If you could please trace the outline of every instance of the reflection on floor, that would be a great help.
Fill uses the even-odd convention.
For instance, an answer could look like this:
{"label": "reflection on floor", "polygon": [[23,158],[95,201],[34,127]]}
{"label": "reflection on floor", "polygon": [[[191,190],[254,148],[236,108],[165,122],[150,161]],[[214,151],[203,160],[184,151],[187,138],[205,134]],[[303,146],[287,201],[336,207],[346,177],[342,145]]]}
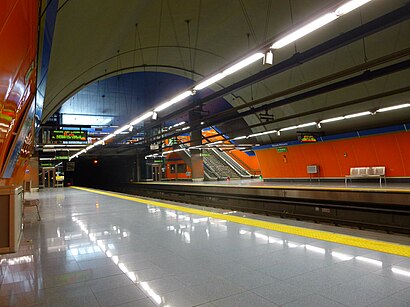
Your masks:
{"label": "reflection on floor", "polygon": [[15,254],[0,256],[0,305],[28,306],[32,305],[51,306],[283,306],[410,306],[410,258],[401,257],[368,250],[231,223],[224,220],[192,215],[186,213],[72,189],[55,189],[39,193],[42,222],[35,221],[35,213],[27,214],[27,222],[21,250]]}

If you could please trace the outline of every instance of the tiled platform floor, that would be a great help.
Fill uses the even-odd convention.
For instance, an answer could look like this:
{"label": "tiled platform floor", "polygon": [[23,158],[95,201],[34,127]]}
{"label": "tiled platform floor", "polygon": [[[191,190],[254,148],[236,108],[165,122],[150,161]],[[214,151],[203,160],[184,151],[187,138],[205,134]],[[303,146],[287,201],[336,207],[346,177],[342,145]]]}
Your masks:
{"label": "tiled platform floor", "polygon": [[0,256],[0,306],[115,306],[276,306],[410,306],[410,258],[406,258],[257,228],[185,213],[77,190],[60,188],[53,190],[46,190],[39,193],[42,222],[35,221],[35,212],[27,212],[27,221],[21,250],[16,254]]}

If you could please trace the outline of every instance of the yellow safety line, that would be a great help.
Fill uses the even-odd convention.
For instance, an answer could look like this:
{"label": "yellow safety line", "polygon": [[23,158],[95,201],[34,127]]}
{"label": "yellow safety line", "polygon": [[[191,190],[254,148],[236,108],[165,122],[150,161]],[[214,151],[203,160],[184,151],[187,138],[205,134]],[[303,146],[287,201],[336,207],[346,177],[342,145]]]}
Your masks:
{"label": "yellow safety line", "polygon": [[365,188],[343,187],[327,187],[297,186],[269,186],[247,185],[225,184],[199,184],[185,183],[179,182],[181,183],[155,182],[139,182],[133,184],[144,184],[148,185],[152,184],[171,185],[199,186],[210,187],[215,187],[244,188],[267,189],[284,189],[307,190],[341,191],[368,192],[380,192],[384,193],[388,192],[405,193],[410,193],[410,189],[386,188]]}
{"label": "yellow safety line", "polygon": [[192,214],[230,221],[236,223],[276,231],[301,236],[325,241],[347,245],[382,252],[401,256],[410,257],[410,246],[358,237],[330,232],[275,223],[248,218],[224,214],[203,210],[168,204],[156,201],[113,193],[92,189],[72,186],[73,188],[85,191],[132,201],[151,205]]}

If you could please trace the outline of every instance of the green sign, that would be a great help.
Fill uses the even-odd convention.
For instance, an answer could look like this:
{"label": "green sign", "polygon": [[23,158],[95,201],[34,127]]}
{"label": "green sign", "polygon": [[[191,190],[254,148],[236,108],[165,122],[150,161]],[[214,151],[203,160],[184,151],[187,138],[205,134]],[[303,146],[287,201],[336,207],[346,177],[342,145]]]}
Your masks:
{"label": "green sign", "polygon": [[208,157],[211,155],[208,153],[202,153],[201,156],[204,157]]}
{"label": "green sign", "polygon": [[154,163],[161,163],[164,161],[162,159],[158,160],[159,159],[155,160],[154,159]]}
{"label": "green sign", "polygon": [[69,156],[56,156],[55,159],[58,160],[68,160],[69,158]]}
{"label": "green sign", "polygon": [[288,152],[288,151],[287,147],[279,147],[277,148],[276,148],[278,153],[281,153]]}
{"label": "green sign", "polygon": [[52,130],[51,133],[51,140],[58,141],[87,141],[87,131],[73,130]]}
{"label": "green sign", "polygon": [[43,164],[42,162],[41,166],[44,167],[51,167],[54,165],[51,163],[45,163]]}

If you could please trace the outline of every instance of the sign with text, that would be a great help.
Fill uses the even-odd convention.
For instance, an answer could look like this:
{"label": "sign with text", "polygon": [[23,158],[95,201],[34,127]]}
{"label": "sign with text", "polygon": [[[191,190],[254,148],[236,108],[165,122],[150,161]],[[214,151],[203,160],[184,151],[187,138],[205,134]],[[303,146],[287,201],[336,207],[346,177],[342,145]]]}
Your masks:
{"label": "sign with text", "polygon": [[277,148],[276,148],[278,153],[281,153],[288,152],[288,151],[287,147],[279,147]]}
{"label": "sign with text", "polygon": [[51,133],[51,140],[54,141],[87,141],[87,131],[73,130],[52,130]]}

